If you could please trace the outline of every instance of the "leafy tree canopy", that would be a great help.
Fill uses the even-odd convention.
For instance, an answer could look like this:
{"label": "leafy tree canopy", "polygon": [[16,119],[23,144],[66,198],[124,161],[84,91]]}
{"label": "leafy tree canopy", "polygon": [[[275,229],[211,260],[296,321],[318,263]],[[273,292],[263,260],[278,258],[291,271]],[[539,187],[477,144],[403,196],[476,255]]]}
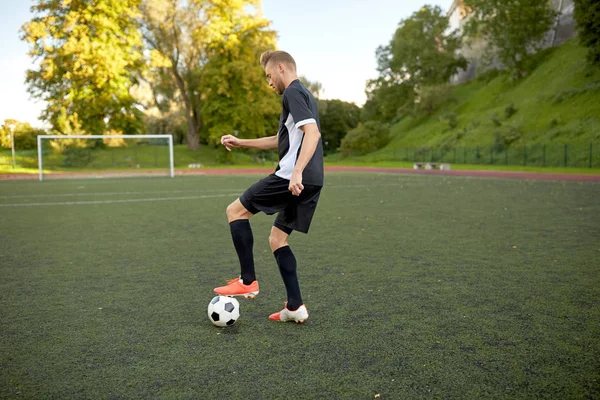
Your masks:
{"label": "leafy tree canopy", "polygon": [[108,130],[116,130],[129,134],[142,131],[141,114],[130,91],[144,67],[141,37],[136,20],[138,16],[138,0],[40,0],[32,7],[35,17],[22,26],[22,39],[30,44],[30,54],[37,63],[38,68],[27,71],[26,81],[33,97],[44,100],[48,105],[41,116],[60,134],[102,134]]}

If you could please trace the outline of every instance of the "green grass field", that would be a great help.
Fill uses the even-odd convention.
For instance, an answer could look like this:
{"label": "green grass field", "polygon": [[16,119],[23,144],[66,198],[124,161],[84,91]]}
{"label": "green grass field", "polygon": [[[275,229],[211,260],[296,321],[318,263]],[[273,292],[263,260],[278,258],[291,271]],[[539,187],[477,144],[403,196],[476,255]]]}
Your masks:
{"label": "green grass field", "polygon": [[212,327],[205,313],[214,287],[237,274],[239,268],[224,214],[225,206],[260,176],[207,176],[167,178],[0,182],[0,277],[0,398],[21,399],[373,399],[377,394],[382,399],[599,399],[600,393],[600,185],[569,182],[491,179],[391,174],[329,173],[310,235],[294,233],[289,241],[297,257],[304,299],[311,315],[305,325],[277,324],[266,317],[281,308],[286,294],[267,240],[273,217],[259,215],[252,219],[260,294],[255,300],[241,300],[241,316],[237,324],[224,330]]}

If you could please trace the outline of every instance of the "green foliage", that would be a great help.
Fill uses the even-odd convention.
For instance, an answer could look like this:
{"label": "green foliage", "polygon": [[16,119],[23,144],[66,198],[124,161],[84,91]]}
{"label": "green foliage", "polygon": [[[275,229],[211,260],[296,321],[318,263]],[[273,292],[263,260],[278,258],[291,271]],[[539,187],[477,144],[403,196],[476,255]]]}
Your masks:
{"label": "green foliage", "polygon": [[187,131],[186,119],[184,110],[178,107],[176,103],[171,103],[171,106],[168,110],[155,112],[152,113],[148,112],[145,117],[145,123],[148,134],[169,134],[173,135],[174,144],[181,144],[185,143]]}
{"label": "green foliage", "polygon": [[394,120],[409,112],[412,108],[414,94],[413,87],[406,83],[395,84],[387,81],[383,78],[367,82],[367,100],[361,111],[361,120],[365,121],[374,120],[384,122],[389,122]]}
{"label": "green foliage", "polygon": [[442,116],[442,120],[446,121],[448,123],[448,127],[449,129],[453,129],[457,127],[458,123],[457,114],[453,112],[448,112],[450,113],[447,113]]}
{"label": "green foliage", "polygon": [[44,130],[31,127],[30,123],[23,123],[10,119],[6,119],[0,129],[0,147],[11,148],[11,140],[10,136],[11,132],[10,127],[13,126],[14,142],[14,147],[18,150],[31,150],[37,148],[37,136],[46,134]]}
{"label": "green foliage", "polygon": [[574,0],[575,5],[574,14],[574,19],[576,20],[579,39],[582,45],[588,48],[587,59],[592,65],[600,65],[600,2],[596,0]]}
{"label": "green foliage", "polygon": [[208,134],[208,141],[213,144],[218,144],[222,135],[235,133],[242,138],[257,138],[275,135],[277,131],[278,116],[281,110],[281,100],[265,82],[265,74],[258,61],[262,52],[275,46],[275,32],[267,30],[270,23],[267,19],[253,19],[242,10],[228,15],[235,27],[235,41],[232,42],[231,35],[211,47],[208,53],[208,62],[203,66],[200,83],[205,95],[201,110],[204,122],[204,129]]}
{"label": "green foliage", "polygon": [[356,155],[362,155],[376,150],[385,146],[389,141],[389,125],[375,121],[368,121],[364,123],[359,123],[357,127],[349,132],[342,140],[340,149],[343,156]]}
{"label": "green foliage", "polygon": [[508,147],[517,141],[521,138],[522,134],[518,126],[509,126],[503,130],[498,130],[494,131],[494,149],[497,151],[501,151]]}
{"label": "green foliage", "polygon": [[29,53],[37,62],[38,69],[28,70],[26,81],[32,96],[43,100],[48,104],[41,117],[49,122],[58,134],[102,134],[108,130],[117,130],[127,134],[139,133],[142,129],[141,114],[130,91],[140,73],[144,68],[141,37],[136,20],[138,16],[138,0],[91,0],[69,1],[40,0],[31,8],[36,17],[22,26],[22,38],[31,45]]}
{"label": "green foliage", "polygon": [[510,119],[518,110],[515,108],[514,103],[511,102],[504,110],[504,113],[507,119]]}
{"label": "green foliage", "polygon": [[472,13],[465,26],[464,33],[467,39],[475,37],[482,37],[486,42],[486,60],[489,65],[497,60],[509,69],[514,77],[523,77],[526,73],[525,62],[530,53],[538,49],[551,25],[556,17],[556,13],[548,0],[464,0],[465,5]]}
{"label": "green foliage", "polygon": [[456,32],[448,32],[449,21],[440,7],[425,6],[408,18],[401,21],[390,43],[377,49],[377,59],[379,75],[377,79],[368,82],[367,90],[368,98],[365,115],[368,119],[372,119],[389,122],[400,112],[407,109],[412,111],[413,102],[418,98],[418,90],[422,87],[446,84],[451,76],[456,73],[458,69],[466,67],[466,60],[461,56],[457,56],[456,51],[461,47],[460,38]]}
{"label": "green foliage", "polygon": [[445,103],[453,99],[452,94],[452,88],[449,83],[430,86],[423,86],[418,89],[418,96],[415,105],[418,112],[426,114],[430,114],[436,110]]}
{"label": "green foliage", "polygon": [[[551,143],[587,146],[591,143],[600,143],[600,91],[597,85],[600,80],[600,69],[590,69],[585,60],[587,49],[579,45],[576,38],[557,48],[533,71],[526,78],[511,83],[509,71],[495,72],[496,76],[488,80],[475,80],[453,87],[453,95],[456,100],[442,105],[430,115],[414,117],[409,115],[390,127],[392,141],[385,147],[371,156],[385,159],[396,151],[401,152],[406,148],[426,147],[439,148],[454,132],[448,132],[448,122],[444,115],[455,112],[461,129],[468,123],[468,133],[452,142],[454,146],[492,148],[495,142],[494,131],[508,132],[510,126],[517,126],[521,137],[511,143],[511,147]],[[512,102],[517,112],[507,121],[503,110]],[[549,126],[552,119],[557,120],[556,125]]]}
{"label": "green foliage", "polygon": [[352,103],[344,102],[340,100],[319,100],[318,104],[321,133],[324,151],[327,153],[335,152],[339,147],[344,136],[351,130],[357,127],[360,119],[360,108]]}
{"label": "green foliage", "polygon": [[321,83],[317,81],[311,81],[307,78],[304,76],[299,76],[299,79],[302,84],[311,92],[316,99],[319,99],[322,92],[323,92],[323,88]]}
{"label": "green foliage", "polygon": [[89,148],[80,146],[72,145],[65,148],[62,152],[64,156],[64,168],[81,168],[86,166],[93,161],[92,154],[92,150]]}
{"label": "green foliage", "polygon": [[490,120],[493,122],[494,126],[498,127],[502,126],[502,122],[500,120],[499,116],[495,113],[490,116]]}
{"label": "green foliage", "polygon": [[451,76],[460,68],[466,67],[466,61],[461,57],[455,54],[460,47],[460,38],[456,32],[448,33],[449,21],[442,9],[438,6],[433,7],[426,5],[406,20],[401,21],[389,45],[383,48],[379,55],[378,68],[381,75],[397,83],[404,81],[410,81],[414,86],[421,85],[432,85],[446,83]]}
{"label": "green foliage", "polygon": [[258,62],[259,55],[263,51],[275,47],[275,32],[268,30],[270,22],[261,14],[259,0],[193,0],[185,2],[176,2],[168,0],[143,0],[142,5],[144,38],[152,53],[151,73],[147,79],[155,83],[154,96],[164,112],[166,99],[179,103],[187,124],[186,142],[191,149],[199,149],[200,140],[214,143],[219,135],[237,130],[242,137],[259,137],[274,133],[278,110],[278,100],[264,82],[264,74]]}
{"label": "green foliage", "polygon": [[583,94],[588,93],[596,93],[600,92],[600,81],[594,81],[596,82],[591,82],[582,87],[578,88],[572,88],[564,90],[557,94],[554,98],[553,103],[558,104],[564,101]]}

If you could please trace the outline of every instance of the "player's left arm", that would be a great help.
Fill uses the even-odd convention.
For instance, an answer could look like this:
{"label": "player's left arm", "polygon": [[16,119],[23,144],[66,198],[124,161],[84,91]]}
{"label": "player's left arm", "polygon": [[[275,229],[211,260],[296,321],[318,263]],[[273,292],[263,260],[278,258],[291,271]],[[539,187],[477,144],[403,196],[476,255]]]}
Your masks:
{"label": "player's left arm", "polygon": [[299,127],[304,133],[301,150],[296,163],[290,180],[289,189],[293,195],[299,196],[304,188],[302,181],[302,173],[305,168],[313,156],[320,140],[321,136],[320,132],[316,123],[310,123]]}

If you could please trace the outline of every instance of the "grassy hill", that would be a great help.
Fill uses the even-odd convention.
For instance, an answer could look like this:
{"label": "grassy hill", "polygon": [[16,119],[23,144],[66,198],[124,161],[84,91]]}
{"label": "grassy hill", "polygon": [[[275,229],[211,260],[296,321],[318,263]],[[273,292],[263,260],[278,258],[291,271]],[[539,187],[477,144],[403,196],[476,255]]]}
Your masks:
{"label": "grassy hill", "polygon": [[430,115],[418,117],[407,116],[391,128],[391,141],[386,147],[378,151],[356,159],[365,161],[398,159],[398,155],[410,148],[445,149],[468,148],[487,148],[497,145],[517,151],[525,146],[548,146],[548,156],[551,149],[560,153],[561,159],[565,144],[570,145],[571,155],[575,149],[583,158],[588,156],[590,143],[598,144],[596,152],[600,154],[600,69],[587,66],[585,62],[586,51],[575,39],[558,48],[547,49],[536,55],[532,61],[536,66],[528,76],[518,81],[512,81],[507,73],[494,71],[484,74],[476,80],[453,87],[453,97]]}

